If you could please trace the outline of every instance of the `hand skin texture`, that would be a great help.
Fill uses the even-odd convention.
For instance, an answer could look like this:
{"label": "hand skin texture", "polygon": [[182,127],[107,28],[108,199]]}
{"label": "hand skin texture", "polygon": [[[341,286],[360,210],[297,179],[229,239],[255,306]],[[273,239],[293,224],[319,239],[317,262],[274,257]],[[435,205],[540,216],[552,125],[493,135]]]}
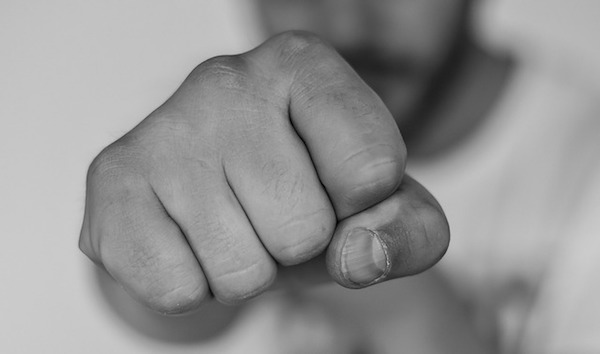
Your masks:
{"label": "hand skin texture", "polygon": [[85,215],[79,245],[84,254],[100,265],[136,299],[160,313],[175,314],[191,311],[213,297],[226,304],[238,304],[263,292],[272,286],[280,268],[282,276],[292,276],[288,266],[314,263],[316,255],[325,254],[327,267],[315,268],[314,278],[325,273],[345,287],[358,288],[423,271],[439,261],[448,247],[449,227],[440,206],[422,186],[404,174],[406,150],[394,119],[378,97],[331,47],[307,32],[288,32],[275,36],[248,53],[213,58],[197,66],[171,98],[129,132],[101,152],[92,163],[88,173]]}

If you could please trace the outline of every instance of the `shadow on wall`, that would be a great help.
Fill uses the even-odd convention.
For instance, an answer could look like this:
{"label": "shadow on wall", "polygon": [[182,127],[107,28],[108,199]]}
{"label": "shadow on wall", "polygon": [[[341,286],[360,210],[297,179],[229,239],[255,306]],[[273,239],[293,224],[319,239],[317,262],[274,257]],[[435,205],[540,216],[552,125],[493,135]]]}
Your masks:
{"label": "shadow on wall", "polygon": [[121,320],[138,332],[153,339],[167,342],[180,343],[186,343],[207,342],[218,338],[220,334],[224,334],[227,327],[239,314],[243,307],[231,307],[220,304],[216,301],[212,301],[202,306],[200,310],[188,315],[174,316],[164,316],[146,308],[138,303],[125,292],[104,270],[95,267],[94,271],[98,288],[109,309]]}

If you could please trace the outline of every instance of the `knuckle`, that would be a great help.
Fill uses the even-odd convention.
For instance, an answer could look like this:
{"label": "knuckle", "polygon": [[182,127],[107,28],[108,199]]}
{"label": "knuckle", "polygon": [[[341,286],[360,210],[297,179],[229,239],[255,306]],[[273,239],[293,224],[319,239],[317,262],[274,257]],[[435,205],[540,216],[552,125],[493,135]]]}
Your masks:
{"label": "knuckle", "polygon": [[126,160],[129,153],[126,152],[127,148],[122,144],[115,142],[104,149],[94,158],[88,169],[88,181],[94,183],[99,182],[106,178],[117,177],[122,176],[121,172],[127,164]]}
{"label": "knuckle", "polygon": [[151,309],[163,314],[181,314],[198,308],[208,295],[208,290],[205,285],[202,274],[195,271],[188,261],[174,258],[173,256],[149,246],[146,242],[133,242],[129,240],[115,243],[114,240],[103,246],[102,261],[105,268],[132,296]]}
{"label": "knuckle", "polygon": [[273,39],[278,45],[283,61],[294,60],[299,57],[303,58],[310,57],[325,50],[328,51],[332,51],[331,47],[318,36],[310,32],[304,31],[294,30],[281,33],[274,37]]}
{"label": "knuckle", "polygon": [[123,211],[128,209],[123,207],[130,201],[147,192],[148,183],[136,169],[134,161],[131,157],[132,153],[122,143],[114,143],[102,151],[92,162],[89,167],[87,177],[86,214],[80,235],[79,244],[80,250],[93,261],[97,263],[104,263],[104,255],[107,245],[106,236],[116,237],[113,233],[119,234],[119,221],[125,217]]}
{"label": "knuckle", "polygon": [[98,258],[91,244],[91,240],[90,240],[89,236],[87,236],[81,235],[79,239],[78,246],[81,252],[91,260],[95,262],[98,262]]}
{"label": "knuckle", "polygon": [[241,89],[248,86],[249,70],[250,67],[242,55],[230,55],[228,56],[220,56],[209,59],[196,67],[192,72],[188,78],[191,82],[210,86],[211,88],[234,89]]}
{"label": "knuckle", "polygon": [[269,288],[276,278],[277,271],[275,265],[266,259],[255,262],[249,266],[228,271],[214,277],[211,283],[211,288],[216,299],[222,303],[229,305],[233,305],[240,304],[259,295]]}
{"label": "knuckle", "polygon": [[122,139],[110,145],[101,152],[92,162],[89,167],[87,176],[88,186],[91,189],[99,188],[104,189],[113,189],[120,190],[139,189],[143,180],[141,172],[143,165],[139,155],[131,145],[122,141],[123,139]]}

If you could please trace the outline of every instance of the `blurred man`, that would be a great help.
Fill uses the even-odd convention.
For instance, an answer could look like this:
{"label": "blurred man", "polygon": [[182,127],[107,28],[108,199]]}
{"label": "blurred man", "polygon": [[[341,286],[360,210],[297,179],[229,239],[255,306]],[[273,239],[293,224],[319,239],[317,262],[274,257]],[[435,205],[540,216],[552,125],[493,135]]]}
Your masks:
{"label": "blurred man", "polygon": [[[396,287],[377,284],[423,271],[438,261],[445,251],[450,237],[444,213],[428,191],[404,172],[408,156],[410,172],[434,191],[448,216],[455,236],[451,250],[439,268],[455,304],[467,303],[467,311],[450,317],[451,321],[472,321],[487,345],[508,352],[573,352],[597,348],[582,331],[574,332],[560,322],[587,327],[580,308],[569,307],[577,295],[564,296],[555,290],[562,285],[587,299],[599,286],[571,279],[565,269],[575,272],[593,267],[590,256],[575,260],[579,245],[597,246],[586,239],[600,230],[590,217],[599,184],[585,176],[596,173],[599,167],[573,157],[598,148],[589,118],[568,120],[501,110],[523,92],[506,90],[513,68],[512,61],[489,54],[474,42],[466,25],[473,5],[465,0],[377,1],[345,0],[262,0],[257,3],[267,31],[275,36],[247,54],[214,58],[198,66],[170,99],[126,135],[105,149],[90,166],[86,212],[79,247],[102,266],[135,298],[164,314],[190,311],[212,298],[227,304],[239,304],[276,286],[308,287],[326,274],[347,288],[370,288],[360,296],[369,311],[359,311],[361,301],[345,305],[378,333],[343,350],[404,351],[409,345],[393,336],[402,323],[420,317],[392,310],[411,299],[393,297]],[[442,311],[420,315],[433,323],[448,320],[439,285],[423,285],[415,302],[431,300]],[[438,328],[428,341],[449,342]],[[391,346],[376,343],[385,329]],[[380,302],[381,292],[393,295]],[[386,318],[386,326],[373,324]],[[587,310],[599,308],[596,301]]]}

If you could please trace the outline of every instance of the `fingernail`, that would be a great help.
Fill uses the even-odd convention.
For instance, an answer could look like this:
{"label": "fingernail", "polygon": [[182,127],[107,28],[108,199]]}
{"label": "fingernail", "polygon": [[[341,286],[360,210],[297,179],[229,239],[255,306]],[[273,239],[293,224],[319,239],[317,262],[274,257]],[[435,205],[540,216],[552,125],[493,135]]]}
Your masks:
{"label": "fingernail", "polygon": [[341,261],[342,275],[349,281],[357,285],[365,286],[377,282],[389,273],[390,264],[386,247],[382,242],[378,234],[374,231],[364,228],[357,228],[350,231],[346,238],[345,243],[342,249]]}

